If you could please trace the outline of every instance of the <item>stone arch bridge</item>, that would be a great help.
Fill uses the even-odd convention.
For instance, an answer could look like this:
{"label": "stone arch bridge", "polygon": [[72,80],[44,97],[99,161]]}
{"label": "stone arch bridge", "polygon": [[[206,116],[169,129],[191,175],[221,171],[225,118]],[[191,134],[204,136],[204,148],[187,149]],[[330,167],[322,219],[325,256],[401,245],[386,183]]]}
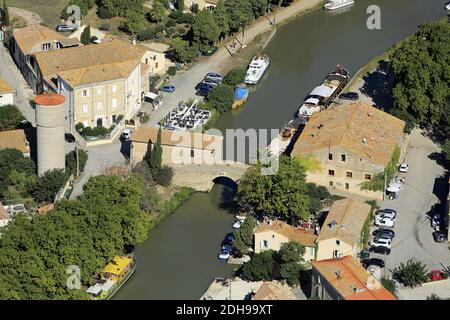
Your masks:
{"label": "stone arch bridge", "polygon": [[214,180],[221,177],[226,177],[238,183],[239,180],[249,167],[250,165],[231,161],[227,161],[226,163],[220,164],[207,165],[203,164],[171,165],[174,170],[173,184],[180,186],[192,187],[198,191],[210,191],[214,184]]}

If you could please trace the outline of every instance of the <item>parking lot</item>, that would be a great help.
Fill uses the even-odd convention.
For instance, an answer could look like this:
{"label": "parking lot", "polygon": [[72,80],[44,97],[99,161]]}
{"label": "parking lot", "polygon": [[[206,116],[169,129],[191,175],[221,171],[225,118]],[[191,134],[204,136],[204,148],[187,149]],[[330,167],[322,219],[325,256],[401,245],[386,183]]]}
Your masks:
{"label": "parking lot", "polygon": [[[441,153],[438,146],[416,129],[412,132],[411,137],[410,147],[404,161],[411,165],[407,174],[398,174],[405,177],[404,188],[398,193],[399,197],[394,200],[387,200],[381,203],[381,208],[389,208],[398,211],[394,229],[395,233],[391,248],[391,254],[386,256],[385,267],[386,276],[390,276],[390,271],[404,262],[411,258],[419,260],[426,264],[429,269],[441,269],[450,265],[450,251],[447,243],[437,243],[433,240],[431,223],[428,215],[433,205],[439,202],[439,197],[443,197],[447,190],[446,180],[443,176],[445,169],[434,160],[436,154]],[[373,257],[379,256],[372,254]]]}

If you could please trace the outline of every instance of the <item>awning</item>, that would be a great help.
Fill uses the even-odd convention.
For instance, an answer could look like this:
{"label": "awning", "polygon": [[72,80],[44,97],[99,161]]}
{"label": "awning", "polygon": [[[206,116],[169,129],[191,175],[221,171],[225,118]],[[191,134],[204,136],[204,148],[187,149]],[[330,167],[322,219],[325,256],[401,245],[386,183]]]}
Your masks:
{"label": "awning", "polygon": [[316,105],[318,104],[320,100],[316,98],[310,98],[306,100],[305,103],[310,104]]}
{"label": "awning", "polygon": [[309,94],[312,95],[324,97],[326,97],[330,96],[333,90],[333,89],[327,86],[323,85],[317,87]]}

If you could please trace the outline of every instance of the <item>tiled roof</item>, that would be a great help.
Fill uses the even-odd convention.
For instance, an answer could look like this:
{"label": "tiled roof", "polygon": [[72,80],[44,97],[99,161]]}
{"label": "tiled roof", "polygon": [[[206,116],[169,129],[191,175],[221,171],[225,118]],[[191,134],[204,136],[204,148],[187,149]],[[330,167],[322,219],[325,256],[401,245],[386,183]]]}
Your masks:
{"label": "tiled roof", "polygon": [[3,220],[10,219],[10,217],[6,210],[1,202],[0,203],[0,220]]}
{"label": "tiled roof", "polygon": [[332,206],[320,231],[317,242],[328,239],[335,238],[343,241],[352,246],[356,244],[359,240],[363,226],[371,210],[371,206],[354,198],[348,198],[341,200],[335,201]]}
{"label": "tiled roof", "polygon": [[255,234],[270,231],[283,235],[289,239],[290,241],[294,241],[306,246],[310,247],[314,247],[317,236],[315,235],[313,230],[307,230],[294,227],[282,221],[277,220],[270,223],[260,223],[256,228],[254,232]]}
{"label": "tiled roof", "polygon": [[48,41],[61,41],[67,44],[68,38],[57,32],[53,30],[41,25],[35,24],[36,25],[31,25],[21,29],[15,29],[13,35],[16,41],[23,53],[27,54],[35,45]]}
{"label": "tiled roof", "polygon": [[320,112],[314,113],[309,120],[295,144],[293,148],[292,155],[308,154],[314,151],[335,146],[342,146],[349,151],[369,160],[374,163],[385,167],[390,160],[393,152],[403,134],[405,122],[393,116],[378,109],[362,103],[354,103],[340,106],[334,106]]}
{"label": "tiled roof", "polygon": [[128,77],[140,62],[144,49],[121,40],[114,39],[111,41],[107,41],[100,44],[93,44],[84,46],[68,48],[61,50],[54,50],[36,53],[36,59],[44,78],[49,79],[55,78],[58,73],[73,86],[100,82]]}
{"label": "tiled roof", "polygon": [[[172,130],[162,129],[161,134],[161,145],[173,146],[177,146],[196,149],[215,150],[217,142],[222,141],[224,137],[191,132],[174,131]],[[147,143],[150,141],[154,144],[157,140],[158,132],[159,128],[149,128],[139,127],[134,133],[131,138],[132,142]]]}
{"label": "tiled roof", "polygon": [[19,129],[15,130],[5,131],[0,132],[0,149],[7,148],[11,148],[20,150],[23,153],[29,153],[30,151],[29,145],[27,141],[25,133],[23,129]]}
{"label": "tiled roof", "polygon": [[148,50],[161,53],[164,53],[169,50],[170,46],[169,45],[164,43],[151,42],[149,43],[143,43],[142,46],[146,47]]}
{"label": "tiled roof", "polygon": [[324,277],[329,284],[334,287],[341,297],[346,300],[395,300],[397,299],[372,276],[361,265],[357,260],[350,256],[345,256],[345,257],[312,262],[313,269],[317,270],[323,278]]}
{"label": "tiled roof", "polygon": [[0,94],[11,93],[13,93],[15,91],[13,87],[12,87],[2,78],[0,78]]}
{"label": "tiled roof", "polygon": [[273,282],[264,282],[262,285],[253,297],[252,300],[298,300],[296,296],[293,294],[292,290],[289,286],[281,284],[277,282],[271,281]]}

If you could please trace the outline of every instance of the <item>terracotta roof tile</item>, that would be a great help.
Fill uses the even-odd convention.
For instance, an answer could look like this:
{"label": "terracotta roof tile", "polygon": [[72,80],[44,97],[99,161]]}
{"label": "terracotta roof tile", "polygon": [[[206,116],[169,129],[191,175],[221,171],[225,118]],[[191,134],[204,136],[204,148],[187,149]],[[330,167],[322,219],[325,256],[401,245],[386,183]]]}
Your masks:
{"label": "terracotta roof tile", "polygon": [[315,235],[313,230],[307,230],[294,227],[282,221],[277,220],[270,223],[260,223],[255,229],[254,233],[260,233],[270,231],[283,235],[289,239],[290,241],[294,241],[306,246],[310,247],[314,247],[317,236]]}
{"label": "terracotta roof tile", "polygon": [[298,300],[296,296],[293,294],[292,289],[288,286],[277,282],[271,281],[273,282],[264,282],[256,293],[251,300]]}
{"label": "terracotta roof tile", "polygon": [[349,151],[380,165],[385,166],[390,160],[393,152],[403,134],[405,122],[393,116],[378,109],[362,103],[355,103],[344,105],[331,107],[321,112],[314,113],[309,120],[295,144],[293,148],[292,155],[307,154],[321,149],[339,145],[345,147]]}
{"label": "terracotta roof tile", "polygon": [[[334,202],[328,214],[317,239],[317,242],[328,239],[335,238],[339,239],[353,246],[359,241],[363,226],[371,210],[371,206],[354,198],[346,198],[348,199],[339,200]],[[332,224],[334,220],[337,224]]]}
{"label": "terracotta roof tile", "polygon": [[31,25],[21,29],[15,29],[13,35],[22,52],[28,54],[34,46],[40,43],[51,41],[63,41],[64,43],[77,44],[72,42],[74,41],[69,41],[68,38],[57,32],[44,26],[35,24],[37,25]]}
{"label": "terracotta roof tile", "polygon": [[312,262],[313,269],[317,270],[327,281],[330,285],[334,287],[341,297],[346,300],[395,300],[397,299],[372,276],[361,265],[357,260],[350,256],[345,256],[345,257]]}

